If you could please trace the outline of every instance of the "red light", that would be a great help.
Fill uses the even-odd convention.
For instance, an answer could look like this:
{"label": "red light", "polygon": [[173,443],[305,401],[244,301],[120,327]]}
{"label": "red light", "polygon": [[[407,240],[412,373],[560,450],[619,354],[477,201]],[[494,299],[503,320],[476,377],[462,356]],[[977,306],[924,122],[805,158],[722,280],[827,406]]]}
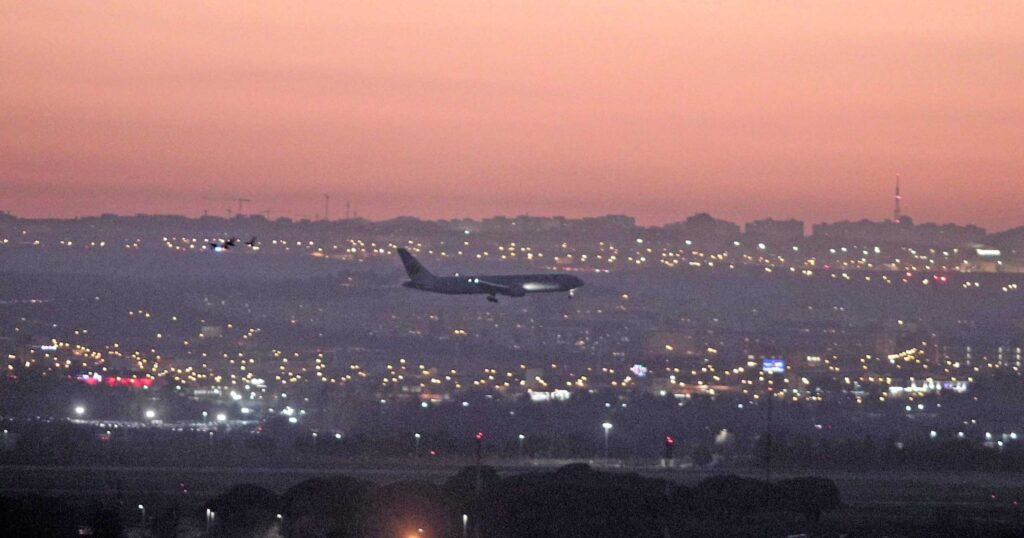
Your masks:
{"label": "red light", "polygon": [[481,441],[484,437],[484,433],[482,432],[477,432],[475,436],[475,438],[477,441]]}
{"label": "red light", "polygon": [[675,441],[673,437],[669,436],[666,436],[665,439],[666,444],[669,445],[674,445]]}

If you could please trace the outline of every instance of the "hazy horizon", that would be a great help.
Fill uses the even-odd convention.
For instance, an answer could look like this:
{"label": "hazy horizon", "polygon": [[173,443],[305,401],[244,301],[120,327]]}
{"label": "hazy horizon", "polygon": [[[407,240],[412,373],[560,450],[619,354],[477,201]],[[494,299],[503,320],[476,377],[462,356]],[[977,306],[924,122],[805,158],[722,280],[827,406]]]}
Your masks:
{"label": "hazy horizon", "polygon": [[[578,219],[623,216],[634,218],[638,227],[660,227],[665,225],[684,221],[689,217],[699,214],[708,214],[714,218],[735,223],[741,227],[750,222],[763,219],[779,221],[794,220],[801,220],[805,227],[805,233],[810,233],[811,227],[817,224],[847,221],[854,222],[865,220],[878,222],[892,219],[863,217],[822,221],[805,221],[791,217],[766,216],[753,219],[730,219],[709,211],[696,211],[673,220],[655,223],[647,223],[628,213],[611,213],[570,215],[556,214],[516,214],[510,213],[473,216],[429,217],[404,214],[374,218],[358,214],[351,217],[374,222],[382,222],[394,219],[411,218],[432,222],[460,220],[466,219],[478,221],[493,218],[516,218],[521,217]],[[178,212],[161,212],[157,213],[135,212],[109,212],[86,214],[71,216],[36,216],[26,215],[0,208],[0,213],[5,212],[18,219],[40,219],[71,220],[81,218],[97,218],[109,215],[120,217],[179,217],[191,219],[206,217],[230,219],[238,216],[234,210],[230,213],[185,214]],[[302,215],[276,214],[267,214],[244,211],[241,217],[264,217],[272,221],[282,217],[294,221],[305,220],[316,221],[323,220],[321,207],[321,215],[309,214]],[[913,220],[916,225],[925,224],[969,226],[970,225],[981,226],[990,234],[1024,228],[1024,221],[1019,225],[992,229],[970,222],[942,222]],[[338,222],[346,220],[344,214],[338,214],[332,208],[330,222]]]}
{"label": "hazy horizon", "polygon": [[767,4],[739,1],[686,3],[528,2],[512,6],[452,0],[414,8],[396,0],[358,6],[270,1],[250,5],[69,2],[8,5],[0,22],[0,69],[6,75],[0,98],[0,208],[28,217],[66,217],[105,213],[225,214],[235,196],[253,199],[245,210],[302,218],[322,214],[322,193],[332,194],[332,215],[343,216],[345,199],[370,220],[410,215],[431,219],[496,215],[634,215],[642,224],[662,224],[702,211],[739,223],[766,217],[814,222],[889,218],[896,173],[903,176],[904,211],[920,222],[974,223],[996,231],[1022,225],[1018,210],[1024,200],[1024,5],[1010,1],[978,5],[947,1]]}

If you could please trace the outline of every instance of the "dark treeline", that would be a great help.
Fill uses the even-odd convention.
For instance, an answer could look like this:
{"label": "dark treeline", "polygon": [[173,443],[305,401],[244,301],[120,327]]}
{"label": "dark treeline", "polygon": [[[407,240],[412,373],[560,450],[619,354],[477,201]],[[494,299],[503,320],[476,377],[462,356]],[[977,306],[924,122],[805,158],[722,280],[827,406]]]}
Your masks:
{"label": "dark treeline", "polygon": [[[321,537],[440,537],[481,536],[496,538],[562,536],[615,537],[654,537],[717,534],[722,530],[733,533],[811,529],[819,524],[822,514],[840,507],[840,493],[832,481],[816,478],[797,478],[772,483],[726,475],[708,478],[692,488],[637,475],[599,472],[585,465],[570,465],[552,472],[531,473],[502,477],[491,467],[467,467],[440,485],[425,482],[409,481],[380,485],[341,475],[306,480],[279,494],[259,486],[244,484],[232,487],[191,511],[173,507],[154,507],[144,526],[155,536],[178,536],[189,524],[206,535],[229,537],[282,536],[290,538]],[[0,533],[5,536],[63,536],[84,531],[96,536],[118,536],[128,525],[117,508],[94,504],[75,511],[58,499],[26,497],[0,500],[3,518]]]}
{"label": "dark treeline", "polygon": [[491,467],[469,466],[440,484],[410,480],[381,485],[340,474],[304,480],[280,493],[250,483],[231,486],[201,504],[168,500],[148,504],[141,520],[133,502],[92,502],[78,506],[63,499],[42,497],[0,498],[0,536],[55,537],[89,534],[102,538],[128,535],[218,537],[350,538],[405,537],[467,538],[472,537],[505,538],[586,537],[590,538],[716,536],[866,536],[887,535],[910,536],[1017,536],[1022,529],[1018,515],[977,510],[966,517],[954,509],[920,512],[903,506],[890,513],[876,507],[843,505],[839,490],[831,480],[813,477],[793,478],[771,482],[732,475],[711,476],[691,487],[634,474],[602,472],[578,463],[553,471],[501,476]]}

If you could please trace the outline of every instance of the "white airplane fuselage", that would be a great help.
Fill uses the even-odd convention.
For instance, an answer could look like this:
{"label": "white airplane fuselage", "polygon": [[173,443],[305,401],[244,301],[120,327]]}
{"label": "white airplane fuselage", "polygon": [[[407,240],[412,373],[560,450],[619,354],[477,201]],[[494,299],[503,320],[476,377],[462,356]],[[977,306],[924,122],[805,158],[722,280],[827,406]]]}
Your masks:
{"label": "white airplane fuselage", "polygon": [[495,295],[503,295],[511,297],[522,297],[531,293],[569,292],[585,284],[578,276],[562,273],[553,273],[514,275],[476,275],[441,277],[430,274],[406,249],[398,249],[399,253],[410,279],[403,286],[418,290],[442,294],[455,295],[480,294],[488,295],[488,300],[494,300]]}
{"label": "white airplane fuselage", "polygon": [[520,297],[530,293],[555,292],[567,292],[584,285],[577,276],[557,273],[554,274],[504,275],[496,275],[445,277],[434,277],[417,281],[411,280],[402,284],[406,287],[436,293],[457,295],[464,294],[490,294],[494,293],[516,297]]}

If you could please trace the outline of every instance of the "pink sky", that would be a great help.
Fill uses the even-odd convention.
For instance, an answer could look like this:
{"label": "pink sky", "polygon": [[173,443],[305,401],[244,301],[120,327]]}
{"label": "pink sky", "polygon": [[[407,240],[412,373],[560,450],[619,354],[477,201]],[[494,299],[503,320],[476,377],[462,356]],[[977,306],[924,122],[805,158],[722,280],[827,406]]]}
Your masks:
{"label": "pink sky", "polygon": [[921,1],[888,2],[570,1],[441,0],[433,2],[143,2],[119,1],[7,2],[0,13],[0,208],[24,216],[69,216],[104,212],[225,213],[235,195],[254,199],[248,210],[309,217],[322,213],[322,193],[330,192],[337,217],[348,198],[362,216],[478,217],[499,214],[568,215],[633,214],[643,223],[665,223],[701,211],[740,221],[769,216],[817,221],[889,216],[894,175],[903,175],[906,212],[921,221],[972,222],[1001,230],[1024,222],[1024,2]]}

